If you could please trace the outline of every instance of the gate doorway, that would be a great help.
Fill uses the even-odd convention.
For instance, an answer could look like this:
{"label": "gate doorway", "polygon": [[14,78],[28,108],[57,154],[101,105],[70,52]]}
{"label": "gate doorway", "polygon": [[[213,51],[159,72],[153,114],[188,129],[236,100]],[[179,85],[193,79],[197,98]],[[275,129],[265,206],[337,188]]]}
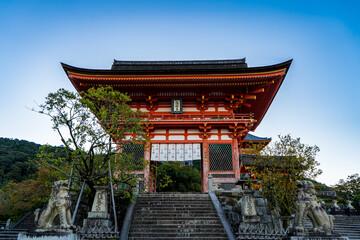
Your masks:
{"label": "gate doorway", "polygon": [[202,151],[201,144],[152,144],[151,149],[151,160],[150,165],[153,184],[153,189],[157,192],[201,192],[201,174],[202,162],[201,153]]}

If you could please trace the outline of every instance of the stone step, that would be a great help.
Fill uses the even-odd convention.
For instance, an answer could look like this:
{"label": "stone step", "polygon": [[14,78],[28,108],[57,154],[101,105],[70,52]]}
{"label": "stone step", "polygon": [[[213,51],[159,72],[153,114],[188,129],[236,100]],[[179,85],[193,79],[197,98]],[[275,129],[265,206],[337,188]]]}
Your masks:
{"label": "stone step", "polygon": [[223,226],[221,225],[216,226],[218,227],[212,227],[210,228],[205,225],[201,226],[193,227],[188,226],[186,227],[181,227],[177,226],[174,228],[169,228],[167,225],[166,227],[160,226],[157,228],[152,228],[144,226],[143,227],[139,226],[135,229],[131,230],[130,233],[133,232],[172,232],[176,233],[203,232],[223,232]]}
{"label": "stone step", "polygon": [[130,236],[133,237],[146,237],[150,238],[167,237],[171,238],[174,237],[192,237],[190,238],[197,237],[209,237],[207,238],[215,237],[219,237],[228,236],[224,233],[226,232],[194,232],[184,233],[164,232],[156,232],[158,233],[150,232],[131,232]]}
{"label": "stone step", "polygon": [[213,217],[217,217],[217,214],[212,212],[210,213],[200,211],[196,212],[186,211],[180,211],[176,212],[170,211],[169,212],[165,211],[156,211],[151,210],[147,211],[139,211],[134,213],[134,216],[139,217],[154,216],[158,216],[158,217],[162,216],[167,217],[165,216],[180,217],[187,217],[189,218],[194,217],[209,216]]}
{"label": "stone step", "polygon": [[7,230],[3,230],[1,231],[0,232],[0,239],[3,240],[17,240],[18,234],[22,231],[15,231]]}
{"label": "stone step", "polygon": [[[347,237],[350,239],[360,239],[360,217],[358,216],[347,216],[337,215],[333,217],[335,217],[334,226],[334,232],[339,234],[342,236]],[[307,229],[308,228],[313,227],[309,219],[306,224]]]}
{"label": "stone step", "polygon": [[201,240],[228,240],[228,238],[227,236],[211,237],[211,238],[204,236],[206,237],[158,237],[154,238],[144,237],[133,237],[129,236],[128,239],[129,240],[180,240],[184,239]]}
{"label": "stone step", "polygon": [[359,225],[355,226],[357,225],[348,226],[344,225],[342,226],[336,225],[335,224],[334,229],[358,229],[360,232],[360,228]]}
{"label": "stone step", "polygon": [[165,226],[171,224],[176,224],[184,226],[191,225],[197,225],[216,224],[217,224],[222,222],[218,219],[206,220],[164,220],[142,220],[134,219],[133,223],[142,224],[152,224],[161,225]]}
{"label": "stone step", "polygon": [[137,201],[137,204],[142,205],[160,206],[167,205],[195,205],[193,206],[209,205],[209,201],[198,201],[194,202],[193,200],[189,201],[181,201],[183,200],[177,201],[153,201],[146,200],[142,201]]}
{"label": "stone step", "polygon": [[139,204],[137,205],[137,209],[142,209],[140,208],[149,209],[159,209],[168,208],[185,209],[194,210],[198,209],[202,210],[203,209],[214,209],[213,205],[211,205],[208,203],[206,204],[193,204],[195,205],[189,204],[149,204]]}
{"label": "stone step", "polygon": [[134,211],[134,215],[130,229],[128,239],[144,239],[148,240],[155,239],[194,239],[219,240],[228,239],[220,220],[208,194],[204,193],[143,193],[138,195]]}
{"label": "stone step", "polygon": [[153,195],[157,196],[166,195],[166,196],[173,195],[179,196],[184,195],[188,196],[191,195],[195,195],[199,196],[203,195],[204,196],[208,196],[208,194],[207,193],[199,192],[154,192],[142,192],[138,194],[142,196],[146,195],[149,196]]}
{"label": "stone step", "polygon": [[140,206],[142,205],[138,206],[137,205],[137,209],[157,209],[172,210],[170,209],[177,210],[191,209],[204,210],[210,210],[214,209],[214,207],[209,205],[205,206],[198,206],[194,207],[190,206],[189,207],[179,206],[164,206],[156,205],[148,206],[150,205],[144,206]]}
{"label": "stone step", "polygon": [[158,194],[150,195],[141,195],[141,194],[137,196],[139,197],[137,198],[142,199],[189,199],[200,200],[209,199],[209,196],[207,195],[172,195],[156,195]]}
{"label": "stone step", "polygon": [[183,214],[179,213],[175,214],[168,214],[162,213],[164,214],[135,214],[133,215],[137,218],[183,218],[188,220],[202,218],[207,218],[211,217],[212,218],[217,217],[217,215],[213,213],[209,214],[201,214],[189,213]]}
{"label": "stone step", "polygon": [[150,217],[138,217],[137,215],[136,220],[136,222],[141,221],[157,222],[162,221],[188,221],[186,222],[201,221],[205,222],[208,221],[213,221],[214,217],[206,217],[206,216],[187,218],[189,217],[175,217],[169,216],[159,217],[153,216],[155,217],[148,216]]}

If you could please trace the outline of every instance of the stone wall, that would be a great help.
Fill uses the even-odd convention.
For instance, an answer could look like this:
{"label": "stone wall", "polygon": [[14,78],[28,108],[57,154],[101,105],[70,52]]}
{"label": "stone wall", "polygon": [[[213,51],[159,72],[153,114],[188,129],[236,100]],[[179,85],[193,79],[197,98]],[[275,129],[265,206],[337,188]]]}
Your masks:
{"label": "stone wall", "polygon": [[235,234],[239,236],[244,234],[248,235],[251,234],[257,235],[262,234],[281,234],[283,233],[279,219],[271,215],[271,212],[267,206],[266,200],[261,195],[259,191],[255,192],[251,190],[239,190],[235,189],[233,190],[215,190],[215,192],[230,223]]}

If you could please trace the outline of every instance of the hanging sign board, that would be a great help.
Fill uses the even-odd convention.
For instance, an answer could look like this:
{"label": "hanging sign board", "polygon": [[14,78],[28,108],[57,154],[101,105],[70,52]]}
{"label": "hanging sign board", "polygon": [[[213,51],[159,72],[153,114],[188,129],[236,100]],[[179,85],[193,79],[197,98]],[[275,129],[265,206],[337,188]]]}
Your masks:
{"label": "hanging sign board", "polygon": [[184,161],[184,144],[176,144],[176,161]]}
{"label": "hanging sign board", "polygon": [[167,149],[167,144],[160,144],[160,157],[159,161],[167,161],[167,152],[168,154]]}
{"label": "hanging sign board", "polygon": [[174,144],[168,144],[168,161],[176,161],[176,145]]}
{"label": "hanging sign board", "polygon": [[186,144],[184,145],[185,151],[185,159],[183,160],[187,161],[191,161],[192,159],[192,144]]}
{"label": "hanging sign board", "polygon": [[201,149],[200,144],[193,144],[193,153],[192,160],[201,160]]}
{"label": "hanging sign board", "polygon": [[171,105],[171,113],[174,114],[182,114],[183,112],[182,103],[182,99],[180,98],[172,98]]}
{"label": "hanging sign board", "polygon": [[151,144],[151,161],[179,161],[183,162],[184,161],[201,160],[201,144],[196,143],[194,144]]}
{"label": "hanging sign board", "polygon": [[160,154],[159,144],[152,144],[151,149],[151,161],[159,161],[159,152]]}

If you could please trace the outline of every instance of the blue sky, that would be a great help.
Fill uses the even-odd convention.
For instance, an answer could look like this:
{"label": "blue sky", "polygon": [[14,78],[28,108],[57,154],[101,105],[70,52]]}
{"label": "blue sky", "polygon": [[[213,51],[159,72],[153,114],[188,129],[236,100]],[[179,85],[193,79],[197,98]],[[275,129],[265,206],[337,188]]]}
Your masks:
{"label": "blue sky", "polygon": [[279,63],[290,59],[294,60],[286,79],[262,122],[254,134],[275,139],[277,135],[291,133],[293,137],[300,137],[304,143],[321,147],[318,159],[324,172],[317,180],[334,185],[339,179],[360,171],[359,149],[360,145],[360,82],[358,71],[360,64],[360,2],[356,1],[180,1],[33,1],[0,1],[0,109],[1,115],[0,136],[56,145],[60,144],[56,133],[51,130],[51,124],[48,119],[27,109],[36,106],[35,102],[41,103],[47,94],[61,88],[74,90],[60,66],[60,62],[83,68],[110,68],[113,60],[202,60],[239,58],[246,57],[248,65],[253,67]]}

